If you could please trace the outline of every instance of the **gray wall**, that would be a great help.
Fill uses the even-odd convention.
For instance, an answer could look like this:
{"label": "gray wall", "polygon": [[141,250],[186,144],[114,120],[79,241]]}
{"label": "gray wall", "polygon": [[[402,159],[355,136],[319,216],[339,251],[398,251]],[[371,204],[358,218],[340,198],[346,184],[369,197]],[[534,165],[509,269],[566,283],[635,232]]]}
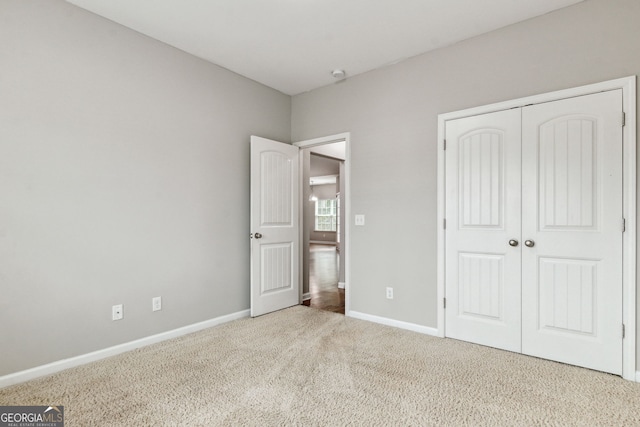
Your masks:
{"label": "gray wall", "polygon": [[316,155],[312,153],[310,162],[310,173],[311,177],[319,176],[336,175],[340,174],[339,162],[341,161],[331,158],[325,157],[320,155]]}
{"label": "gray wall", "polygon": [[323,184],[321,185],[316,185],[312,186],[313,190],[313,194],[320,199],[332,199],[336,198],[337,190],[337,184]]}
{"label": "gray wall", "polygon": [[[640,0],[589,0],[582,3],[371,72],[293,98],[292,139],[297,140],[351,131],[351,190],[352,214],[366,214],[366,226],[351,228],[351,309],[357,311],[432,327],[436,327],[436,243],[437,235],[436,204],[437,114],[631,75],[640,73]],[[394,300],[385,300],[385,286],[394,286]]]}
{"label": "gray wall", "polygon": [[[1,0],[0,5],[0,345],[0,376],[249,308],[249,138],[251,134],[290,142],[291,99],[287,96],[58,0]],[[111,322],[111,305],[124,303],[124,320]],[[163,296],[163,311],[151,313],[151,297]]]}

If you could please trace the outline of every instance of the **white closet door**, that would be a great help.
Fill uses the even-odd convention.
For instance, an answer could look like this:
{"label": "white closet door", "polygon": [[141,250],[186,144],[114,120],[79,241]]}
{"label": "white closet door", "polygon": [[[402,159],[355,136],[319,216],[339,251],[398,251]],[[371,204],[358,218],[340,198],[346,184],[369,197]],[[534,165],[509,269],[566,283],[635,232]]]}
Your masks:
{"label": "white closet door", "polygon": [[522,196],[522,240],[531,242],[533,247],[522,246],[522,351],[526,354],[618,374],[622,372],[622,92],[618,90],[531,106],[523,108],[522,160],[523,191]]}
{"label": "white closet door", "polygon": [[512,351],[521,351],[521,273],[520,266],[521,246],[509,246],[509,240],[519,240],[521,229],[521,170],[521,112],[515,109],[450,121],[446,125],[446,284],[446,336]]}

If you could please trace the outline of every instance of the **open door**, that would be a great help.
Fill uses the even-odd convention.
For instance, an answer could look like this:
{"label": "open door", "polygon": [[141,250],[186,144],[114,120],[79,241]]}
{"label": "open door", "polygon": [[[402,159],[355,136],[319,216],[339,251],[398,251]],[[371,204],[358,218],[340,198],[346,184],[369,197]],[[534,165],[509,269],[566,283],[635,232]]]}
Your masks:
{"label": "open door", "polygon": [[299,304],[299,191],[300,179],[299,174],[298,147],[254,136],[251,136],[251,205],[250,209],[251,239],[251,316],[254,317]]}

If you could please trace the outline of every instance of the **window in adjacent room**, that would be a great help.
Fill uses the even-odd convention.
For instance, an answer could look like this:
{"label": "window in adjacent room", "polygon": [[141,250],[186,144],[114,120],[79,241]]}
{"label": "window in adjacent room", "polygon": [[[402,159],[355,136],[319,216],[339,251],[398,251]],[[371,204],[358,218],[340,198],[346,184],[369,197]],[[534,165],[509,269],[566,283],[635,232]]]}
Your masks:
{"label": "window in adjacent room", "polygon": [[315,231],[336,231],[337,219],[337,206],[336,199],[320,199],[316,201],[315,212]]}

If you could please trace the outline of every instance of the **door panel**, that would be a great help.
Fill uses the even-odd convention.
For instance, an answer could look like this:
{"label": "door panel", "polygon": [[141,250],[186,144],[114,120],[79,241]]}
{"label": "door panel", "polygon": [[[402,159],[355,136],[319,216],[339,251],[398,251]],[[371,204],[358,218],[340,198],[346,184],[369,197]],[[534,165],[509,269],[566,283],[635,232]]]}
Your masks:
{"label": "door panel", "polygon": [[466,253],[459,253],[459,291],[458,316],[473,316],[489,321],[501,322],[501,299],[504,289],[504,255],[494,255]]}
{"label": "door panel", "polygon": [[498,229],[502,228],[501,202],[500,197],[505,195],[500,191],[504,180],[503,158],[504,144],[504,132],[494,129],[481,129],[459,137],[459,148],[458,163],[460,182],[460,227],[466,229],[480,227],[486,229]]}
{"label": "door panel", "polygon": [[523,108],[523,195],[522,202],[523,240],[532,240],[535,246],[522,248],[523,353],[618,374],[622,373],[622,116],[622,93],[618,90],[527,107]]}
{"label": "door panel", "polygon": [[597,168],[595,150],[595,138],[596,120],[590,117],[573,116],[553,120],[540,125],[539,151],[540,155],[538,180],[540,193],[539,220],[541,230],[594,229],[597,218]]}
{"label": "door panel", "polygon": [[293,280],[293,256],[292,245],[289,241],[285,243],[267,244],[261,244],[261,257],[262,261],[261,276],[261,295],[267,295],[268,293],[291,289]]}
{"label": "door panel", "polygon": [[596,279],[597,275],[597,262],[585,260],[544,258],[540,258],[538,273],[540,277],[539,296],[539,327],[545,330],[594,336],[595,328],[595,323],[594,309],[596,305],[595,297],[598,291]]}
{"label": "door panel", "polygon": [[299,177],[298,147],[253,136],[251,140],[251,310],[252,317],[299,304],[299,223],[298,219]]}
{"label": "door panel", "polygon": [[513,247],[508,244],[509,239],[517,239],[520,233],[520,111],[510,110],[447,122],[446,133],[447,144],[446,159],[446,216],[449,220],[446,233],[446,267],[447,287],[446,336],[513,351],[520,351],[520,246]]}

